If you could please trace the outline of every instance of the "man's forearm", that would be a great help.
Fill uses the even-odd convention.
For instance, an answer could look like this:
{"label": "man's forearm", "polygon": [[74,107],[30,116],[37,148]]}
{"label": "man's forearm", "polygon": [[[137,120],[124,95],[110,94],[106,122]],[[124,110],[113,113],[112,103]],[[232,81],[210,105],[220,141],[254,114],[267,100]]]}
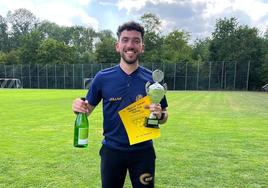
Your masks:
{"label": "man's forearm", "polygon": [[162,111],[162,114],[160,119],[159,120],[159,124],[163,124],[166,123],[166,122],[168,118],[168,114],[166,110]]}

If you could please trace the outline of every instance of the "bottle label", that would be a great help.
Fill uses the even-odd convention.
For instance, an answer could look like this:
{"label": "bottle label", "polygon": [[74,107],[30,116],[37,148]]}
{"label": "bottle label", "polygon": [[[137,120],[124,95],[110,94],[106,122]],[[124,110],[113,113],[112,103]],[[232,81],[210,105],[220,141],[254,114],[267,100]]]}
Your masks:
{"label": "bottle label", "polygon": [[88,144],[88,128],[79,128],[78,132],[79,130],[78,139],[78,143],[79,145]]}

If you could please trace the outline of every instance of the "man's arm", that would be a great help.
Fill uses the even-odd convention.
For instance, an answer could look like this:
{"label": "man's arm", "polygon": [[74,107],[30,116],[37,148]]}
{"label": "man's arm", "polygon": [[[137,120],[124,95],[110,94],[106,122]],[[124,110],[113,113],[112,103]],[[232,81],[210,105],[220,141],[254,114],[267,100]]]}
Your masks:
{"label": "man's arm", "polygon": [[166,122],[168,118],[168,113],[166,108],[165,108],[163,109],[162,110],[161,117],[159,119],[159,124],[163,124],[166,123]]}

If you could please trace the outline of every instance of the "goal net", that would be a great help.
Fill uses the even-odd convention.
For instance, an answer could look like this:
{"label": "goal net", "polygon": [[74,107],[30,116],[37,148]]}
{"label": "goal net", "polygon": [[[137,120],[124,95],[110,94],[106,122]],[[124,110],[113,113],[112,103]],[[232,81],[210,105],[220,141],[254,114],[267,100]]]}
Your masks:
{"label": "goal net", "polygon": [[20,79],[14,78],[0,78],[0,88],[23,88],[21,83]]}
{"label": "goal net", "polygon": [[83,81],[83,85],[84,89],[89,89],[90,86],[93,79],[94,78],[84,78]]}

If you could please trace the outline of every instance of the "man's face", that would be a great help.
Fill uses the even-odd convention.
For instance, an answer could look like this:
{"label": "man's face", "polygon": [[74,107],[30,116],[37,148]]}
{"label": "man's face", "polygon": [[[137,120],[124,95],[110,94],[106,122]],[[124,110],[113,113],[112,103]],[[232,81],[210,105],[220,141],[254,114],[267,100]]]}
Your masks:
{"label": "man's face", "polygon": [[138,62],[138,57],[139,59],[140,54],[142,54],[144,50],[144,45],[142,39],[141,33],[137,31],[133,30],[127,31],[129,30],[125,30],[123,31],[122,31],[119,39],[117,43],[116,44],[116,51],[120,53],[122,59],[128,64],[132,64]]}

